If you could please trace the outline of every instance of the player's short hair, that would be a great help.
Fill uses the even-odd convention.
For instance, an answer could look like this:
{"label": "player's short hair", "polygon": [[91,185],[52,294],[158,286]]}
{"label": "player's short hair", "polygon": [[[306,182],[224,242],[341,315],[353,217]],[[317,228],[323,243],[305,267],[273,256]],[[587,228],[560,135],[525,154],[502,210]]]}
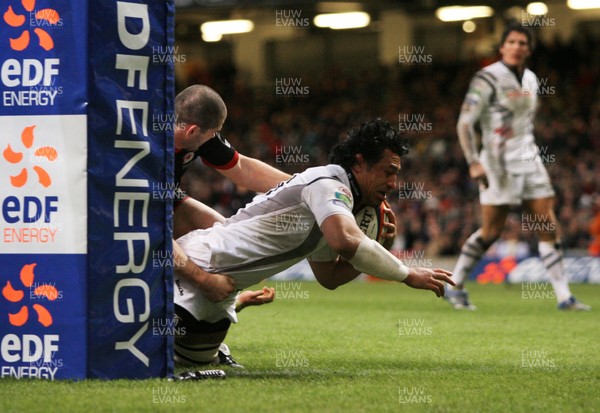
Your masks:
{"label": "player's short hair", "polygon": [[199,126],[203,131],[218,127],[223,123],[227,115],[227,109],[223,100],[219,94],[210,87],[203,85],[193,85],[186,88],[175,97],[175,111],[178,122],[192,123]]}
{"label": "player's short hair", "polygon": [[358,127],[351,130],[348,134],[347,139],[333,147],[329,157],[331,163],[340,165],[348,169],[356,163],[356,155],[361,153],[368,166],[378,162],[383,156],[383,151],[387,149],[400,156],[408,154],[408,141],[400,135],[399,131],[395,130],[387,121],[378,118],[364,123]]}
{"label": "player's short hair", "polygon": [[502,46],[506,40],[506,39],[511,32],[516,32],[524,34],[527,38],[527,41],[530,51],[533,51],[535,39],[534,39],[532,31],[528,28],[516,21],[514,21],[507,24],[501,36],[500,46]]}

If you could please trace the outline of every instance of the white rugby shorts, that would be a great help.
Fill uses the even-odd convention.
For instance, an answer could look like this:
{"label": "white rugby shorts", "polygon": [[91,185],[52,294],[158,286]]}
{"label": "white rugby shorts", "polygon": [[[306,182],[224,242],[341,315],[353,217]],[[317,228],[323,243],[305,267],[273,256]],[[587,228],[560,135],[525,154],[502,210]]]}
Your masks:
{"label": "white rugby shorts", "polygon": [[498,174],[490,173],[488,168],[485,168],[489,186],[483,190],[480,186],[480,203],[483,205],[520,205],[523,200],[541,199],[555,196],[548,172],[542,163],[538,163],[536,171],[517,174],[507,172],[502,176]]}

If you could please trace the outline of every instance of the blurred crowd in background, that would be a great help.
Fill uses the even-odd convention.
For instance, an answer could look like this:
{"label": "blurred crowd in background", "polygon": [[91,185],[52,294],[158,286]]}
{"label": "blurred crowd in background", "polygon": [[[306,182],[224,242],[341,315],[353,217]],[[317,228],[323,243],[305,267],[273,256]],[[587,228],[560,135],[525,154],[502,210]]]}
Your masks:
{"label": "blurred crowd in background", "polygon": [[[272,87],[257,89],[247,87],[230,64],[215,64],[209,72],[190,65],[187,80],[179,84],[179,88],[196,83],[208,84],[222,95],[228,107],[228,115],[222,133],[240,153],[260,159],[289,173],[328,163],[328,154],[332,146],[345,138],[347,131],[367,120],[380,117],[398,125],[411,144],[410,154],[404,159],[399,177],[399,189],[389,198],[398,219],[398,234],[395,250],[423,251],[429,256],[457,255],[464,240],[481,224],[477,185],[471,180],[456,134],[456,120],[471,77],[480,68],[496,60],[491,58],[467,63],[435,58],[429,64],[376,68],[356,74],[338,67],[301,78],[302,94],[281,94],[276,88],[274,75]],[[557,193],[555,210],[562,226],[563,247],[581,253],[600,254],[600,40],[582,34],[567,45],[557,40],[550,43],[538,43],[528,65],[538,77],[543,88],[535,124],[536,141]],[[199,164],[194,166],[184,178],[183,186],[191,195],[229,217],[251,200],[254,194],[234,185],[212,169]],[[501,241],[490,250],[499,255],[527,255],[536,253],[535,237],[524,224],[524,213],[519,207],[511,211]]]}

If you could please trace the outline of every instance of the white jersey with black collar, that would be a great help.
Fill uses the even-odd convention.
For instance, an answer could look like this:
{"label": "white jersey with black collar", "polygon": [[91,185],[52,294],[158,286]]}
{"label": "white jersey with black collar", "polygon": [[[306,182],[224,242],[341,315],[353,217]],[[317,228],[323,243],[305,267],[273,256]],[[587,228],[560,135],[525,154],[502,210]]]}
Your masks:
{"label": "white jersey with black collar", "polygon": [[216,224],[210,229],[193,231],[176,240],[189,258],[209,272],[214,273],[226,274],[234,278],[238,289],[243,289],[285,269],[327,246],[320,229],[322,222],[331,215],[342,214],[354,219],[352,212],[354,199],[347,173],[340,165],[328,165],[308,169],[276,187],[265,194],[256,196],[252,202],[240,210],[223,224]]}
{"label": "white jersey with black collar", "polygon": [[501,174],[505,172],[517,174],[536,171],[541,160],[533,137],[533,124],[537,103],[538,82],[535,74],[530,69],[525,69],[520,80],[517,74],[500,61],[479,70],[473,77],[460,114],[459,123],[479,124],[482,138],[482,149],[479,158],[489,172]]}

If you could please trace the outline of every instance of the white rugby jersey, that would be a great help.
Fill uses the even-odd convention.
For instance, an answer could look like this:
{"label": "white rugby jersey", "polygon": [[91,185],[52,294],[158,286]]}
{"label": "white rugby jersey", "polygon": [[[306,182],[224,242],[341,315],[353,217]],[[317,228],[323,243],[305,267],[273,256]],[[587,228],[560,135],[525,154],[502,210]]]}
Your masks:
{"label": "white rugby jersey", "polygon": [[533,123],[537,102],[538,82],[535,74],[530,69],[525,69],[521,81],[514,72],[503,63],[499,61],[480,70],[474,75],[465,98],[459,119],[459,123],[469,123],[473,125],[479,121],[482,138],[482,150],[479,156],[480,161],[491,172],[501,173],[505,171],[513,173],[534,172],[541,161],[533,134]]}
{"label": "white rugby jersey", "polygon": [[[329,249],[320,230],[320,226],[327,217],[337,214],[345,215],[355,220],[352,211],[355,199],[360,197],[358,188],[352,177],[340,165],[329,165],[308,169],[276,187],[265,194],[256,196],[253,201],[240,210],[223,224],[218,223],[210,229],[193,231],[176,240],[189,258],[208,272],[226,274],[234,278],[238,289],[244,289],[287,268],[318,251],[321,257],[326,256]],[[178,287],[186,283],[184,279],[176,280]]]}

